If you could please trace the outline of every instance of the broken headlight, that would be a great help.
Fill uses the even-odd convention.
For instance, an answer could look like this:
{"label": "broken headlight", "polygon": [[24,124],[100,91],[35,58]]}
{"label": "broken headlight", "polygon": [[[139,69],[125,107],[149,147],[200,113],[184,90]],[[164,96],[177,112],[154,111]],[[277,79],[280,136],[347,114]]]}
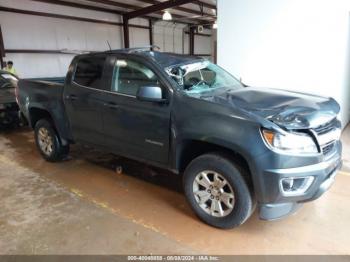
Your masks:
{"label": "broken headlight", "polygon": [[263,129],[262,132],[264,138],[267,143],[272,149],[276,149],[285,153],[296,154],[311,154],[318,153],[318,149],[312,137],[306,133],[296,132],[287,132],[284,134],[274,131]]}

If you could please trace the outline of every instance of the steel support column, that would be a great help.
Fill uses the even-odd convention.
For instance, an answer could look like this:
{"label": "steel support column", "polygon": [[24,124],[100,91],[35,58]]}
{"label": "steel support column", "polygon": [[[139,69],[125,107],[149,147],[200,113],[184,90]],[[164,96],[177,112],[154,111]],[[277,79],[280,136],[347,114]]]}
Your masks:
{"label": "steel support column", "polygon": [[130,47],[129,30],[129,19],[124,16],[123,17],[123,27],[124,43],[124,48],[128,48]]}
{"label": "steel support column", "polygon": [[[153,44],[154,46],[153,31],[153,23],[152,19],[149,19],[149,39],[151,47]],[[153,50],[153,48],[150,49]]]}
{"label": "steel support column", "polygon": [[0,69],[2,69],[4,64],[2,63],[4,62],[3,59],[5,56],[5,51],[3,37],[1,28],[1,24],[0,26]]}
{"label": "steel support column", "polygon": [[192,26],[188,29],[190,30],[189,33],[189,51],[190,55],[194,55],[194,46],[195,42],[194,44],[195,40],[194,42],[195,34],[195,27]]}

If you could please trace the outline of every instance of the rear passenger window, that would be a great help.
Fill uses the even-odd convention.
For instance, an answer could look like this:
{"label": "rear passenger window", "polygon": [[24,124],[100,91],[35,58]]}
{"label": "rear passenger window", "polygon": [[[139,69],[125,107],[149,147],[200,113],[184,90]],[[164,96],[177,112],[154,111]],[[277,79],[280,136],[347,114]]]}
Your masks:
{"label": "rear passenger window", "polygon": [[112,91],[123,94],[134,96],[136,96],[138,89],[143,86],[159,86],[160,84],[158,78],[152,70],[146,66],[138,62],[131,60],[125,59],[117,60],[114,68],[112,84]]}
{"label": "rear passenger window", "polygon": [[78,61],[74,78],[74,81],[78,84],[83,86],[90,87],[98,89],[101,89],[100,83],[102,78],[105,60],[107,58],[104,56],[92,56],[94,57],[90,57],[82,58]]}

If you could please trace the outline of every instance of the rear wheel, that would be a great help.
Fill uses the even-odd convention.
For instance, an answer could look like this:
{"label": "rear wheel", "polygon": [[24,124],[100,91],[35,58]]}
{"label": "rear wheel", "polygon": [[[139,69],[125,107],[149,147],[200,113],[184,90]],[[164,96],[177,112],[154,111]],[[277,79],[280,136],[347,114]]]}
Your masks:
{"label": "rear wheel", "polygon": [[247,174],[241,167],[222,155],[214,153],[200,156],[192,161],[186,169],[184,175],[184,190],[188,201],[198,217],[208,224],[220,228],[234,228],[244,223],[250,216],[254,208],[254,202],[248,186],[244,178]]}
{"label": "rear wheel", "polygon": [[59,161],[63,159],[68,155],[69,151],[69,145],[63,145],[58,135],[50,121],[45,119],[41,119],[36,123],[35,128],[35,138],[36,144],[40,152],[44,159],[48,161],[53,162]]}

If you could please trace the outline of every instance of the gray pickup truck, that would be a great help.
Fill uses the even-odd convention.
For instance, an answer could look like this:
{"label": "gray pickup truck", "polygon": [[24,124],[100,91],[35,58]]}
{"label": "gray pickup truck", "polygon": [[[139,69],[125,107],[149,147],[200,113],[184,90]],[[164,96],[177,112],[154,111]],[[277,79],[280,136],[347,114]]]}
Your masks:
{"label": "gray pickup truck", "polygon": [[75,56],[63,84],[42,81],[20,80],[18,87],[18,99],[21,110],[35,131],[35,138],[39,151],[47,161],[58,161],[68,155],[70,143],[82,143],[168,170],[183,176],[183,186],[188,202],[200,219],[213,226],[221,228],[232,228],[240,225],[248,219],[257,206],[260,218],[268,220],[281,218],[294,212],[305,202],[318,198],[330,187],[341,164],[341,124],[337,117],[340,109],[335,99],[273,89],[247,87],[217,65],[201,58],[137,49],[123,49]]}

